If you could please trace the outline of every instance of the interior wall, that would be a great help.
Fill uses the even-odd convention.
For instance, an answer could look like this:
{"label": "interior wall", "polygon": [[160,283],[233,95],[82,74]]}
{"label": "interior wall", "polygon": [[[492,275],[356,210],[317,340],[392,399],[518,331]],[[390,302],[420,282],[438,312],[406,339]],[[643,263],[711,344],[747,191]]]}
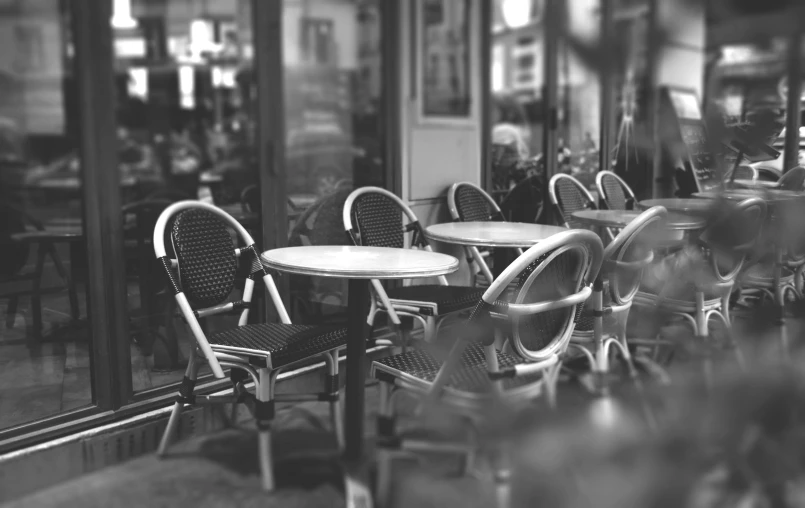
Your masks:
{"label": "interior wall", "polygon": [[[469,117],[461,119],[443,119],[423,118],[421,111],[423,105],[417,80],[421,78],[422,46],[417,36],[421,23],[417,10],[425,3],[418,0],[400,2],[401,38],[399,61],[403,78],[400,109],[402,141],[401,181],[402,199],[408,202],[423,226],[452,220],[446,205],[446,190],[452,184],[463,180],[481,185],[481,106],[483,102],[481,95],[481,76],[489,69],[479,69],[478,62],[482,61],[480,40],[481,20],[479,14],[482,0],[470,0],[469,47],[469,86],[471,101]],[[462,248],[435,242],[434,250],[451,254],[461,261],[461,269],[447,278],[452,283],[468,283],[469,271]],[[446,12],[450,6],[451,0],[445,3]]]}

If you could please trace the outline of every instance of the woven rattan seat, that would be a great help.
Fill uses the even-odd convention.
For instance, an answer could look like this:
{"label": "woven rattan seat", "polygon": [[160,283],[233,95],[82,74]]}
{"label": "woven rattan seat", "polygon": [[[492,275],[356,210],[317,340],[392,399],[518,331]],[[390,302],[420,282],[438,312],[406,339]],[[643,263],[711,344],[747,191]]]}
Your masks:
{"label": "woven rattan seat", "polygon": [[425,285],[415,285],[395,288],[388,291],[389,298],[395,303],[404,303],[419,307],[425,314],[440,315],[473,308],[480,299],[484,292],[483,288],[459,286]]}
{"label": "woven rattan seat", "polygon": [[[388,374],[405,379],[421,381],[428,383],[434,382],[442,363],[425,350],[413,349],[404,353],[391,356],[375,361],[373,367],[373,376],[381,380]],[[479,395],[489,393],[492,387],[485,362],[483,345],[477,344],[466,349],[462,356],[462,367],[455,372],[445,386],[445,389]],[[510,390],[538,383],[544,378],[541,372],[502,380],[504,390]],[[525,360],[497,351],[498,364],[502,368],[512,367],[519,364],[526,364]]]}
{"label": "woven rattan seat", "polygon": [[347,328],[324,328],[319,326],[267,323],[247,325],[218,332],[212,335],[209,340],[213,350],[252,356],[269,357],[271,366],[275,368],[341,347],[346,346]]}

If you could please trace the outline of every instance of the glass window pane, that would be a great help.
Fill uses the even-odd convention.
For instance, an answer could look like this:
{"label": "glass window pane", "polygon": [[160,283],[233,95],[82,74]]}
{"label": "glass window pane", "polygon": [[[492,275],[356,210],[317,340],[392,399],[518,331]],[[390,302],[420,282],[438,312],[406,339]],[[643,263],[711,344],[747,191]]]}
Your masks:
{"label": "glass window pane", "polygon": [[3,320],[0,326],[0,430],[88,405],[92,402],[91,384],[90,335],[87,316],[86,253],[83,231],[81,161],[78,155],[80,125],[78,116],[69,18],[60,1],[13,2],[4,7],[0,33],[0,175],[0,298]]}
{"label": "glass window pane", "polygon": [[[353,188],[368,185],[384,187],[385,181],[381,110],[382,89],[380,0],[361,0],[338,2],[299,2],[286,0],[283,5],[287,192],[290,212],[289,245],[335,245],[347,243],[342,220],[343,203]],[[291,309],[294,322],[338,322],[346,319],[347,285],[345,280],[291,276]]]}
{"label": "glass window pane", "polygon": [[[492,4],[491,30],[491,87],[492,91],[490,116],[492,125],[490,153],[493,185],[491,192],[501,204],[504,212],[513,220],[532,222],[538,219],[539,202],[534,202],[533,196],[542,194],[519,191],[531,187],[534,181],[544,179],[544,169],[542,165],[543,107],[544,34],[541,22],[544,15],[544,3],[527,0],[497,0]],[[530,204],[523,206],[524,200],[530,200]],[[518,192],[511,192],[517,186]]]}
{"label": "glass window pane", "polygon": [[[151,239],[157,217],[168,204],[182,199],[200,199],[223,208],[245,226],[261,246],[259,177],[254,148],[255,124],[255,97],[250,0],[211,3],[204,0],[172,0],[160,2],[133,0],[119,7],[112,21],[115,28],[116,78],[118,105],[119,168],[122,196],[131,353],[134,391],[139,392],[181,380],[195,341],[184,322],[178,317],[172,293],[166,289],[166,278],[154,255]],[[237,316],[220,315],[201,319],[207,333],[236,326]],[[260,319],[260,303],[253,305],[252,319]],[[239,299],[243,289],[236,287],[228,299]]]}
{"label": "glass window pane", "polygon": [[559,41],[558,70],[558,101],[559,105],[558,154],[557,172],[571,174],[581,182],[596,196],[595,176],[599,167],[598,147],[600,139],[600,92],[599,65],[595,56],[600,38],[600,0],[569,0],[566,4],[566,25],[564,35]]}

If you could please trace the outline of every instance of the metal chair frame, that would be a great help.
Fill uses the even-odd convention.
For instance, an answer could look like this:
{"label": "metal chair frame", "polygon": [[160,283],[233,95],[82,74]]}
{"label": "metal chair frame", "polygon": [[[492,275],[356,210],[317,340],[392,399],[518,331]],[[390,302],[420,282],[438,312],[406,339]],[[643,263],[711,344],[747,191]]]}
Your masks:
{"label": "metal chair frame", "polygon": [[[522,408],[544,394],[550,406],[555,405],[556,386],[564,355],[569,343],[578,309],[592,294],[588,282],[596,277],[603,257],[603,248],[600,238],[591,231],[573,230],[554,235],[529,249],[502,272],[486,291],[467,322],[468,333],[479,334],[479,330],[489,331],[490,336],[481,337],[484,362],[462,368],[462,356],[473,340],[459,336],[431,382],[393,369],[378,361],[372,364],[372,375],[380,379],[380,408],[378,414],[379,443],[377,487],[380,503],[388,499],[392,478],[392,458],[401,453],[418,452],[459,454],[465,456],[464,469],[466,474],[472,466],[478,450],[475,442],[444,443],[398,438],[396,434],[395,400],[398,394],[412,392],[420,397],[420,410],[438,405],[465,418],[477,429],[488,417],[488,403],[498,397]],[[494,345],[500,334],[500,325],[517,327],[518,320],[524,317],[566,308],[573,308],[567,315],[566,323],[545,347],[538,351],[530,351],[514,336],[515,348],[525,356],[513,365],[501,367],[498,360],[502,357]],[[574,274],[567,274],[575,283],[576,292],[557,300],[522,303],[540,273],[560,255],[574,250],[581,257]],[[484,368],[489,379],[489,393],[465,392],[447,385],[452,377],[463,370]],[[503,505],[501,492],[506,489],[508,476],[506,455],[504,451],[494,455],[499,502]],[[515,279],[539,259],[539,263],[519,285],[520,290],[511,303],[503,300],[504,294]],[[503,380],[534,374],[542,375],[539,379],[516,388],[504,389]],[[494,332],[482,325],[495,322]]]}
{"label": "metal chair frame", "polygon": [[[482,189],[473,183],[467,182],[460,182],[450,186],[447,193],[448,207],[454,221],[462,221],[460,210],[460,206],[457,196],[459,190],[463,187],[469,188],[476,192],[488,203],[489,207],[492,212],[487,220],[492,221],[506,221],[499,207],[492,197]],[[467,260],[469,264],[475,264],[478,271],[483,274],[487,281],[491,283],[494,279],[493,273],[484,259],[490,255],[488,251],[482,253],[478,247],[474,246],[464,246]],[[516,248],[518,255],[522,255],[524,251],[520,248]],[[473,280],[471,285],[475,285],[476,280]],[[475,277],[476,272],[473,272],[473,277]]]}
{"label": "metal chair frame", "polygon": [[624,180],[614,172],[603,170],[605,171],[599,171],[596,176],[596,187],[601,198],[602,198],[608,209],[619,209],[613,205],[608,197],[604,184],[604,178],[614,178],[623,191],[625,196],[627,209],[633,209],[636,202],[635,196],[632,190]]}
{"label": "metal chair frame", "polygon": [[[760,235],[767,212],[767,204],[759,198],[749,198],[735,205],[729,215],[748,215],[753,209],[757,211],[758,230],[752,241],[745,245],[736,246],[734,251],[743,254],[728,273],[723,273],[718,265],[718,256],[709,248],[704,247],[709,267],[716,280],[715,285],[707,287],[696,283],[693,302],[668,298],[661,294],[657,295],[638,291],[634,298],[635,304],[646,307],[662,307],[690,324],[696,338],[706,347],[712,346],[708,342],[709,335],[708,322],[715,317],[725,326],[730,346],[734,351],[738,365],[743,369],[744,361],[742,353],[731,336],[730,297],[736,280],[744,265],[747,253],[751,251]],[[705,362],[705,373],[710,383],[710,360]],[[719,298],[706,299],[705,294],[715,292],[720,294]]]}
{"label": "metal chair frame", "polygon": [[[643,271],[653,260],[653,253],[650,249],[646,258],[635,260],[624,260],[624,257],[635,243],[642,241],[642,235],[651,227],[662,227],[667,219],[668,212],[664,207],[656,206],[645,211],[626,226],[605,249],[603,265],[593,285],[593,293],[590,299],[593,318],[593,330],[575,330],[571,339],[571,348],[581,353],[588,361],[592,373],[598,378],[604,378],[609,372],[609,363],[612,351],[617,351],[625,362],[633,383],[640,389],[640,384],[634,364],[637,359],[631,354],[626,334],[628,317],[634,298],[639,288],[639,282]],[[668,377],[660,367],[647,359],[640,358],[642,362],[664,382]],[[620,279],[624,273],[631,274],[637,282],[626,292],[621,292]],[[609,294],[613,303],[608,307],[603,307],[605,282],[609,282]],[[604,315],[611,315],[615,322],[614,328],[606,329],[604,321]],[[602,393],[606,391],[606,387],[602,385],[597,387]]]}
{"label": "metal chair frame", "polygon": [[[408,331],[402,325],[401,316],[418,319],[424,328],[424,340],[429,341],[435,338],[442,320],[447,314],[431,314],[423,315],[421,309],[428,306],[429,302],[403,300],[390,298],[378,279],[371,279],[372,296],[367,321],[368,326],[373,326],[377,313],[386,311],[394,326],[401,332],[402,348],[407,347],[408,338]],[[418,247],[428,251],[433,251],[428,243],[417,217],[407,204],[394,194],[384,189],[376,187],[362,187],[355,190],[348,196],[343,209],[343,222],[346,233],[355,245],[362,245],[357,229],[358,225],[353,223],[352,212],[356,199],[365,194],[374,193],[382,195],[390,199],[400,210],[401,215],[407,220],[407,224],[403,222],[404,231],[414,233],[410,248]],[[441,275],[438,279],[440,285],[449,286],[446,276]]]}
{"label": "metal chair frame", "polygon": [[[263,488],[272,491],[275,485],[271,457],[271,431],[270,424],[273,419],[275,401],[290,402],[319,400],[329,402],[333,427],[339,446],[343,445],[343,422],[339,403],[338,354],[339,347],[276,367],[272,367],[271,354],[267,352],[211,345],[199,322],[199,318],[228,313],[239,314],[238,327],[248,323],[249,304],[253,295],[256,279],[262,279],[283,325],[290,325],[291,321],[271,275],[262,265],[253,239],[241,224],[218,207],[198,201],[182,201],[170,205],[160,216],[154,230],[153,244],[156,257],[161,262],[181,313],[196,340],[197,348],[190,357],[169,421],[158,448],[157,456],[164,456],[179,423],[185,405],[201,405],[233,403],[233,417],[238,403],[245,403],[256,419],[259,438],[259,458]],[[246,247],[233,248],[236,258],[250,257],[251,272],[245,283],[241,301],[219,304],[206,308],[193,309],[181,287],[181,267],[176,259],[168,257],[165,245],[165,230],[173,217],[182,212],[195,209],[207,211],[219,219],[244,243]],[[284,370],[308,361],[312,358],[320,358],[327,366],[323,392],[312,394],[274,394],[277,376]],[[205,361],[217,379],[225,378],[223,367],[231,368],[230,376],[233,386],[232,396],[202,396],[193,394],[199,369]],[[247,392],[246,383],[250,380],[255,384],[255,396]],[[178,278],[174,273],[175,268],[178,272]]]}

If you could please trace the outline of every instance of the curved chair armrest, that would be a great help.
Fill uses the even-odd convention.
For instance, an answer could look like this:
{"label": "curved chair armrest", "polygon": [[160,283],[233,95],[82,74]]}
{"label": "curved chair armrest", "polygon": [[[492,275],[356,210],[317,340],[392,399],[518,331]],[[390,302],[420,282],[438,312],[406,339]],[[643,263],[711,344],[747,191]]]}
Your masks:
{"label": "curved chair armrest", "polygon": [[608,269],[620,269],[632,271],[636,271],[641,270],[653,262],[654,258],[653,252],[649,252],[647,256],[641,260],[631,261],[609,260],[605,260],[603,264]]}
{"label": "curved chair armrest", "polygon": [[584,302],[592,295],[592,290],[589,286],[585,286],[579,292],[555,301],[541,302],[526,304],[508,304],[506,310],[507,314],[511,316],[522,316],[535,314],[563,308],[579,304]]}
{"label": "curved chair armrest", "polygon": [[558,355],[552,353],[552,355],[540,361],[521,364],[501,369],[496,372],[489,372],[488,375],[491,380],[497,380],[507,378],[511,378],[524,375],[536,374],[544,371],[549,368],[554,366],[559,363],[560,359]]}

